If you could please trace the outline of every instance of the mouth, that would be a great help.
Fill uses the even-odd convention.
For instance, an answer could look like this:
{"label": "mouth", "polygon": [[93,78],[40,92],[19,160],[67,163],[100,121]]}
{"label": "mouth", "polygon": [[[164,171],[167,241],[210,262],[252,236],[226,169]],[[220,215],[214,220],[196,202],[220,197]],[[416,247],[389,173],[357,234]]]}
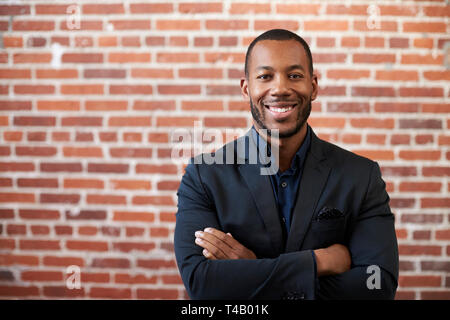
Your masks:
{"label": "mouth", "polygon": [[292,103],[293,102],[282,102],[284,103],[276,102],[278,103],[263,104],[264,106],[276,120],[281,120],[287,118],[293,111],[296,108],[297,104],[296,102]]}

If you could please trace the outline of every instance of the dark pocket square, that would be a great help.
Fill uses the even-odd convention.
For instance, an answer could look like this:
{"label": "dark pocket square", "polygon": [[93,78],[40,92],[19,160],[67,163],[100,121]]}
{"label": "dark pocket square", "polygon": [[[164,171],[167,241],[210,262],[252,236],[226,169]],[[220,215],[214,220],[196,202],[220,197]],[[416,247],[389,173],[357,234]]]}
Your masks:
{"label": "dark pocket square", "polygon": [[322,208],[318,214],[317,219],[318,221],[322,220],[326,220],[337,219],[343,217],[344,215],[341,211],[335,208],[331,208],[331,207],[326,206]]}

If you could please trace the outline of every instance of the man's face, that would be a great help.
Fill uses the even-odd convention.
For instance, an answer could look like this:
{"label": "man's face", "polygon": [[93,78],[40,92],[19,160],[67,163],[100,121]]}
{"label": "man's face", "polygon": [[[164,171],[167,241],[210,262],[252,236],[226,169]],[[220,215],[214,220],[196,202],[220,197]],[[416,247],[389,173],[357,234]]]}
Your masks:
{"label": "man's face", "polygon": [[317,77],[309,74],[309,61],[303,46],[295,40],[264,40],[259,42],[253,47],[250,57],[248,68],[248,79],[241,79],[241,87],[243,95],[249,98],[254,125],[261,129],[279,129],[279,138],[286,138],[294,135],[302,128],[309,116],[311,109],[311,102],[317,97]]}

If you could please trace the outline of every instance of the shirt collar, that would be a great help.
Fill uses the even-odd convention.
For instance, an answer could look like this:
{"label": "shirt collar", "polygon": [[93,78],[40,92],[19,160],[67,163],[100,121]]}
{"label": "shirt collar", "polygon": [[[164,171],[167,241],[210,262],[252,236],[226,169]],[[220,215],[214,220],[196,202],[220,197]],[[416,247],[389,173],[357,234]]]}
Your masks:
{"label": "shirt collar", "polygon": [[[296,170],[302,167],[304,163],[306,156],[310,146],[311,140],[311,130],[309,125],[307,123],[307,133],[304,140],[299,148],[296,153],[292,160],[290,168],[287,170]],[[263,154],[266,149],[267,141],[259,135],[256,129],[252,125],[252,137],[254,142],[257,146],[258,152],[261,157],[265,158],[267,156]],[[270,144],[267,148],[270,157]]]}

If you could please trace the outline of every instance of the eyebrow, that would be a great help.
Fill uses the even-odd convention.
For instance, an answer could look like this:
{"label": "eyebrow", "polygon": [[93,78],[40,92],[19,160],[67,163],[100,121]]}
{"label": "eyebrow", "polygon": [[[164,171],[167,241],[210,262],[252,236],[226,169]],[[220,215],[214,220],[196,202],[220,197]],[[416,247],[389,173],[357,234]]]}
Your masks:
{"label": "eyebrow", "polygon": [[[302,65],[296,64],[297,65],[292,65],[287,68],[287,71],[290,71],[296,69],[302,69],[300,70],[305,71]],[[274,69],[270,66],[260,66],[255,69],[258,71],[262,69],[262,70],[266,70],[273,71]]]}

